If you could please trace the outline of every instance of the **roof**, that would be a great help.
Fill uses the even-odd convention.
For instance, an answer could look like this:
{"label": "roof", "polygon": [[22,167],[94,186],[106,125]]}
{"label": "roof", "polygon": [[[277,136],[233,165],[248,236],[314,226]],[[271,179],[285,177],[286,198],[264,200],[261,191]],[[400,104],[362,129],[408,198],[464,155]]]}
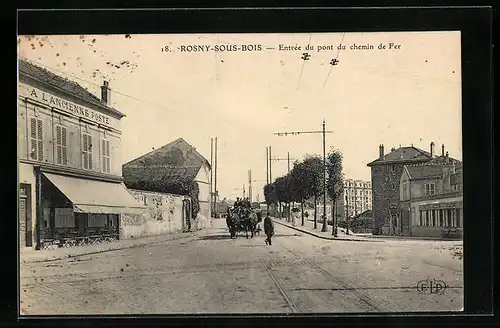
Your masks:
{"label": "roof", "polygon": [[[123,165],[122,172],[123,170],[124,183],[130,188],[169,192],[184,193],[179,189],[184,183],[194,181],[201,167],[206,164],[210,169],[209,162],[181,137],[166,145],[150,152]],[[156,190],[160,184],[163,190]]]}
{"label": "roof", "polygon": [[[461,161],[458,160],[451,157],[444,155],[446,156],[442,156],[436,157],[427,162],[427,164],[455,164],[461,164]],[[448,161],[448,163],[447,163],[447,159]],[[448,157],[448,159],[446,158]]]}
{"label": "roof", "polygon": [[53,73],[48,70],[33,64],[23,59],[19,59],[18,65],[19,69],[19,74],[22,75],[27,76],[51,88],[55,88],[69,95],[73,96],[91,104],[98,106],[106,111],[110,112],[121,117],[127,116],[125,114],[107,105],[93,94],[77,83]]}
{"label": "roof", "polygon": [[408,173],[410,180],[429,179],[437,179],[442,177],[443,171],[443,165],[432,165],[424,164],[422,165],[406,165],[406,169]]}
{"label": "roof", "polygon": [[393,150],[389,153],[385,155],[385,159],[381,159],[379,158],[367,164],[369,166],[380,164],[386,164],[387,162],[391,163],[396,162],[425,162],[431,159],[431,154],[428,152],[412,146],[408,147],[401,147]]}

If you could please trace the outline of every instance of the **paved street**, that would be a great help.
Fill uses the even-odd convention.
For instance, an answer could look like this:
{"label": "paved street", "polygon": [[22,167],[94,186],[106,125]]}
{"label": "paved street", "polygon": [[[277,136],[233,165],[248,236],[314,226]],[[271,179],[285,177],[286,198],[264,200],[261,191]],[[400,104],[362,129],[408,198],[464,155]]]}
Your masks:
{"label": "paved street", "polygon": [[[462,260],[453,257],[451,249],[462,241],[388,241],[372,243],[349,241],[323,240],[277,224],[272,246],[265,246],[263,234],[252,239],[241,237],[230,240],[223,220],[214,220],[214,228],[205,234],[138,247],[41,263],[22,263],[21,268],[21,310],[27,314],[159,314],[182,313],[234,313],[351,312],[436,311],[461,310],[463,302]],[[449,286],[443,294],[420,294],[416,289],[417,282],[426,279],[440,279]]]}

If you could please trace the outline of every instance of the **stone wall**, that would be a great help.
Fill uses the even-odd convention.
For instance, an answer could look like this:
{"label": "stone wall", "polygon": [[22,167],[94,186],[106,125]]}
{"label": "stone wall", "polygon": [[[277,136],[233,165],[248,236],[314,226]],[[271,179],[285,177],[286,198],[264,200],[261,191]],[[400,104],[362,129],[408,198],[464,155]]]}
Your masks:
{"label": "stone wall", "polygon": [[375,165],[371,167],[372,185],[372,196],[373,198],[372,205],[374,224],[374,234],[382,234],[382,228],[389,217],[390,203],[399,204],[400,192],[400,180],[403,170],[403,164],[396,163],[394,164]]}
{"label": "stone wall", "polygon": [[127,239],[166,234],[170,233],[181,232],[187,229],[186,219],[183,210],[183,200],[188,198],[187,196],[167,194],[146,191],[134,190],[128,190],[140,204],[148,207],[143,214],[122,214],[120,218],[120,239]]}

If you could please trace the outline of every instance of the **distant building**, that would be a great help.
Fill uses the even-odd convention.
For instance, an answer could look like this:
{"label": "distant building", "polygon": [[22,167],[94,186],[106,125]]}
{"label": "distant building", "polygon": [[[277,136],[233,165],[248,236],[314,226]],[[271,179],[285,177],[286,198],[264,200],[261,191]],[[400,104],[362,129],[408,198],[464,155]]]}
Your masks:
{"label": "distant building", "polygon": [[443,231],[456,230],[458,234],[462,236],[463,220],[462,168],[460,161],[449,159],[447,154],[442,160],[432,160],[425,164],[413,165],[405,165],[400,184],[400,212],[389,229],[390,234],[413,236],[440,237]]}
{"label": "distant building", "polygon": [[[371,182],[367,181],[351,179],[344,179],[344,191],[338,199],[336,203],[337,218],[341,219],[345,219],[346,213],[351,217],[355,216],[361,213],[372,209],[372,193]],[[346,202],[346,194],[348,202]]]}
{"label": "distant building", "polygon": [[166,145],[150,152],[123,165],[123,170],[124,182],[127,187],[132,189],[186,195],[186,188],[188,184],[196,183],[199,191],[198,196],[200,209],[199,214],[206,219],[211,219],[210,192],[210,185],[211,167],[209,162],[193,147],[182,138],[179,138]]}

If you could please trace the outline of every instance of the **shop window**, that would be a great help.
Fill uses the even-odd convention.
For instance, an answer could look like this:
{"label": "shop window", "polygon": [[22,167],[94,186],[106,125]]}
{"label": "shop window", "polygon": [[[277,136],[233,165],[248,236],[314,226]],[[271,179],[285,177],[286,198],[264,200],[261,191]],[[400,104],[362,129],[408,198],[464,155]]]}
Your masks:
{"label": "shop window", "polygon": [[73,214],[73,212],[71,208],[56,208],[55,211],[55,227],[58,228],[74,228],[75,226],[75,218]]}
{"label": "shop window", "polygon": [[66,166],[67,164],[67,131],[65,127],[58,125],[56,127],[56,162],[58,165],[62,165]]}
{"label": "shop window", "polygon": [[41,119],[36,118],[32,117],[30,120],[30,135],[31,143],[30,158],[37,161],[44,161],[43,142],[43,123]]}
{"label": "shop window", "polygon": [[87,134],[83,134],[82,137],[83,138],[82,143],[82,157],[83,169],[86,169],[91,170],[92,168],[92,139],[91,135]]}
{"label": "shop window", "polygon": [[91,228],[101,228],[106,227],[108,223],[108,219],[107,214],[89,214],[88,219],[88,227]]}
{"label": "shop window", "polygon": [[110,144],[109,140],[103,139],[102,138],[101,147],[101,154],[102,160],[101,158],[102,164],[102,171],[106,173],[110,173]]}

